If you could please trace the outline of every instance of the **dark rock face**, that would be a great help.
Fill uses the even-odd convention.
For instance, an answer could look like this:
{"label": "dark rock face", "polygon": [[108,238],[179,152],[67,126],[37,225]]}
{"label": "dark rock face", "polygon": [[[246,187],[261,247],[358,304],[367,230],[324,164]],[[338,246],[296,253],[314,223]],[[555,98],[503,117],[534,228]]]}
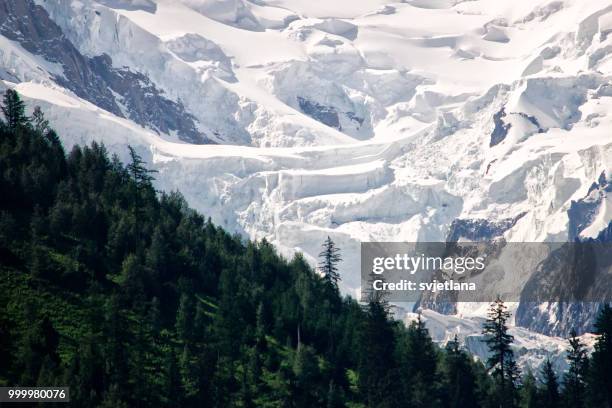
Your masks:
{"label": "dark rock face", "polygon": [[[509,218],[496,222],[492,222],[485,219],[455,219],[451,225],[446,239],[448,252],[444,256],[452,255],[457,256],[457,252],[458,248],[451,244],[457,242],[461,239],[473,242],[477,242],[490,241],[503,235],[506,231],[514,226],[519,219],[523,217],[526,213],[521,213],[514,217]],[[437,311],[438,313],[450,315],[457,313],[456,302],[456,295],[451,292],[441,292],[424,298],[414,307],[417,309],[421,307]],[[491,247],[491,250],[496,251],[504,246],[505,241],[501,241],[498,246]],[[438,279],[443,280],[443,277],[439,276]]]}
{"label": "dark rock face", "polygon": [[536,133],[543,133],[546,131],[541,126],[538,120],[535,116],[529,115],[523,112],[510,112],[507,114],[503,106],[498,112],[493,115],[494,128],[490,138],[490,147],[494,147],[504,141],[513,124],[507,122],[503,119],[510,115],[517,115],[532,124],[536,129]]}
{"label": "dark rock face", "polygon": [[119,116],[123,116],[112,94],[102,79],[97,76],[91,69],[87,59],[66,39],[61,30],[50,18],[47,12],[41,7],[28,0],[18,1],[0,0],[0,33],[9,39],[20,43],[23,48],[32,53],[43,57],[48,61],[60,64],[64,72],[64,77],[56,77],[55,81],[74,92],[78,96],[93,102],[100,107]]}
{"label": "dark rock face", "polygon": [[579,335],[593,331],[593,322],[603,306],[603,303],[583,302],[562,303],[558,302],[544,304],[544,310],[541,303],[527,302],[521,302],[517,310],[515,320],[517,325],[539,333],[551,336],[568,337],[571,331],[575,330]]}
{"label": "dark rock face", "polygon": [[466,240],[475,242],[491,240],[492,239],[500,236],[515,225],[517,221],[525,215],[525,213],[521,213],[515,217],[506,219],[496,222],[491,222],[485,219],[455,219],[451,225],[446,240],[448,242],[456,242],[462,238]]}
{"label": "dark rock face", "polygon": [[527,120],[532,124],[538,129],[537,132],[540,133],[544,133],[544,129],[541,127],[539,122],[536,117],[519,111],[518,115],[519,115]]}
{"label": "dark rock face", "polygon": [[595,318],[603,306],[612,296],[612,276],[609,272],[612,258],[612,221],[599,233],[597,237],[581,241],[583,245],[577,246],[573,250],[567,247],[573,243],[567,243],[560,249],[554,252],[540,265],[523,290],[520,298],[548,298],[555,301],[542,303],[521,301],[517,310],[515,320],[517,325],[543,334],[567,337],[573,328],[579,334],[592,331]]}
{"label": "dark rock face", "polygon": [[193,143],[204,143],[211,142],[198,132],[195,124],[197,119],[187,112],[181,102],[175,102],[163,97],[163,91],[157,89],[147,76],[124,69],[117,69],[112,67],[112,59],[106,55],[90,58],[90,66],[105,82],[115,92],[123,97],[123,103],[129,114],[130,119],[140,124],[149,126],[156,130],[166,133],[176,131],[183,140]]}
{"label": "dark rock face", "polygon": [[343,132],[341,117],[346,125],[346,119],[353,122],[359,128],[362,126],[365,120],[354,112],[350,111],[346,112],[339,112],[335,107],[323,105],[317,102],[298,96],[297,99],[300,110],[305,114],[318,121],[328,126]]}
{"label": "dark rock face", "polygon": [[[521,302],[516,313],[516,324],[534,331],[549,335],[567,336],[573,328],[579,333],[591,331],[593,321],[604,304],[596,299],[609,299],[612,291],[612,279],[608,276],[603,276],[591,267],[591,257],[585,255],[582,260],[576,260],[581,264],[580,275],[575,274],[561,268],[555,270],[551,265],[547,270],[543,268],[535,273],[524,289],[524,296],[533,296],[529,291],[535,287],[534,282],[539,284],[543,281],[566,283],[553,286],[557,292],[547,295],[551,297],[560,296],[559,291],[571,291],[582,298],[586,296],[593,301],[589,301],[537,303],[529,302]],[[612,242],[612,222],[593,239],[581,240],[579,235],[592,221],[600,206],[612,190],[612,186],[603,172],[598,179],[591,187],[585,197],[577,201],[573,201],[568,211],[569,224],[568,241],[572,242],[581,241],[595,244],[599,243],[606,244],[601,251],[606,252]],[[555,261],[553,255],[546,262]]]}
{"label": "dark rock face", "polygon": [[299,106],[303,113],[320,122],[328,126],[341,130],[341,128],[338,113],[335,108],[327,106],[322,105],[311,101],[301,97],[297,97],[298,102]]}
{"label": "dark rock face", "polygon": [[347,112],[346,114],[349,119],[359,124],[359,126],[362,126],[364,122],[364,118],[359,117],[353,112]]}
{"label": "dark rock face", "polygon": [[574,241],[582,231],[590,224],[597,213],[597,211],[607,194],[612,192],[612,185],[607,179],[603,172],[597,182],[593,183],[588,192],[587,196],[577,201],[572,201],[568,213],[569,222],[568,231],[568,241]]}
{"label": "dark rock face", "polygon": [[[70,90],[80,97],[120,117],[127,117],[143,126],[147,126],[155,131],[168,133],[175,131],[182,140],[193,143],[206,143],[211,141],[206,136],[197,130],[195,118],[187,112],[182,104],[165,98],[162,93],[145,75],[124,69],[113,68],[111,59],[107,56],[89,58],[81,54],[65,36],[60,28],[50,18],[46,10],[30,0],[0,0],[0,34],[20,44],[24,49],[49,61],[61,65],[63,70],[63,76],[57,76],[53,78],[58,84]],[[118,101],[113,92],[120,96],[122,100]]]}
{"label": "dark rock face", "polygon": [[511,127],[511,123],[505,123],[503,119],[506,115],[505,109],[503,106],[498,112],[493,115],[494,127],[493,131],[491,134],[490,147],[496,146],[504,140],[508,132]]}

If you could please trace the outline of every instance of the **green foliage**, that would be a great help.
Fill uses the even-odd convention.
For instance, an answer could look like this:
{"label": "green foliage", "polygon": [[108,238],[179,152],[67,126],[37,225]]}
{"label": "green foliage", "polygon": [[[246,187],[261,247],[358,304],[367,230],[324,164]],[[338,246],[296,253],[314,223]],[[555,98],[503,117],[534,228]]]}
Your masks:
{"label": "green foliage", "polygon": [[559,390],[557,377],[550,360],[546,360],[541,370],[542,386],[541,407],[546,408],[557,408],[560,404]]}
{"label": "green foliage", "polygon": [[431,339],[420,314],[416,321],[411,322],[403,337],[404,345],[401,349],[402,359],[402,370],[409,379],[408,388],[410,401],[414,407],[440,407],[440,392],[439,388],[440,377],[438,371],[438,351]]}
{"label": "green foliage", "polygon": [[528,371],[524,377],[522,382],[523,382],[520,394],[520,408],[539,408],[538,388],[536,379],[532,372]]}
{"label": "green foliage", "polygon": [[364,402],[370,407],[398,407],[403,395],[398,395],[403,387],[394,387],[395,379],[399,377],[399,364],[395,352],[396,341],[393,324],[389,319],[387,310],[384,305],[376,301],[370,301],[365,308],[366,318],[359,330],[360,357],[358,371],[358,385]]}
{"label": "green foliage", "polygon": [[507,309],[502,300],[498,298],[490,307],[488,313],[488,317],[483,327],[483,333],[486,337],[484,341],[488,347],[490,355],[487,361],[487,365],[495,381],[496,388],[495,393],[496,404],[500,407],[505,408],[515,407],[517,402],[518,396],[517,392],[520,373],[514,359],[514,353],[511,346],[514,339],[512,335],[508,333],[508,327],[507,322],[510,317],[510,314]]}
{"label": "green foliage", "polygon": [[586,381],[589,368],[587,351],[573,329],[569,341],[569,349],[567,352],[567,358],[569,366],[568,371],[564,374],[563,389],[563,397],[564,405],[568,407],[581,408],[585,406],[586,392]]}
{"label": "green foliage", "polygon": [[49,125],[49,121],[45,118],[44,114],[41,109],[40,106],[36,106],[34,109],[31,120],[31,123],[35,131],[45,136],[50,129]]}
{"label": "green foliage", "polygon": [[609,304],[605,304],[601,310],[599,315],[595,323],[595,332],[598,336],[590,362],[588,393],[588,407],[603,407],[608,408],[612,407],[612,308]]}
{"label": "green foliage", "polygon": [[481,406],[477,393],[477,369],[469,354],[461,349],[457,336],[447,343],[442,367],[443,379],[443,394],[445,394],[444,400],[448,401],[447,407],[452,408],[477,408]]}
{"label": "green foliage", "polygon": [[319,269],[322,273],[327,283],[336,290],[338,290],[338,282],[340,279],[337,266],[342,260],[339,249],[328,235],[322,246],[323,249],[319,255],[320,260],[319,265]]}
{"label": "green foliage", "polygon": [[150,184],[154,179],[150,174],[158,171],[154,170],[151,170],[147,168],[141,156],[137,154],[135,150],[130,146],[128,144],[128,148],[131,160],[131,163],[128,164],[126,168],[127,171],[135,182],[137,186],[142,187],[142,186],[146,187],[151,185]]}
{"label": "green foliage", "polygon": [[29,120],[25,114],[25,105],[16,91],[9,88],[5,93],[3,101],[2,111],[5,117],[6,125],[10,131],[22,126],[26,126],[29,122]]}

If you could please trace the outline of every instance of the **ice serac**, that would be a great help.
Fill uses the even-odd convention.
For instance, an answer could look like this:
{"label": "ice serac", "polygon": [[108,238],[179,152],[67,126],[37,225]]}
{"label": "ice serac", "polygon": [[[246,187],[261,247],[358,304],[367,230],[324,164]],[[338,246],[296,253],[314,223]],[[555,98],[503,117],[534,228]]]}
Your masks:
{"label": "ice serac", "polygon": [[257,19],[242,0],[179,0],[184,4],[208,17],[246,30],[261,31],[263,28]]}

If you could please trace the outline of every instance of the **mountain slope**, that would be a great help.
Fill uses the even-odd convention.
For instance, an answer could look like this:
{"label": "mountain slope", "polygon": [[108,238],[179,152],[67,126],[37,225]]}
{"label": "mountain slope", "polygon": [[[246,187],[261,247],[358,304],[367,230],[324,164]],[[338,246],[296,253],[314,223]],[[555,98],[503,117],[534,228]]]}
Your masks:
{"label": "mountain slope", "polygon": [[[359,287],[359,241],[444,241],[456,231],[484,240],[496,234],[510,241],[563,241],[596,235],[610,223],[610,194],[606,188],[591,189],[594,182],[608,183],[612,175],[611,90],[612,8],[608,1],[472,1],[444,0],[391,3],[380,0],[358,2],[205,0],[123,2],[107,0],[39,0],[27,3],[32,11],[17,10],[5,2],[0,44],[3,79],[45,110],[67,144],[101,140],[113,151],[123,152],[129,142],[159,170],[158,187],[181,190],[191,205],[211,215],[218,224],[257,239],[265,237],[286,254],[302,250],[312,262],[324,237],[331,236],[344,251],[343,289],[354,294]],[[24,13],[38,13],[56,24],[59,50],[53,53],[27,45],[37,43],[30,30],[22,30],[23,37],[11,36],[11,24]],[[96,97],[96,87],[77,88],[67,61],[58,57],[69,51],[79,60],[78,77],[90,72],[113,90],[111,95]],[[171,115],[167,123],[181,123],[219,145],[194,145],[190,133],[141,113],[157,110]],[[503,277],[498,285],[520,290],[530,278],[528,270]],[[548,315],[529,328],[545,333],[566,334]],[[478,314],[478,305],[458,305],[462,316]],[[580,317],[579,327],[586,327],[592,314],[566,314]],[[507,228],[483,228],[483,224],[506,225],[506,220],[517,220]],[[176,115],[163,106],[177,106]],[[133,91],[126,84],[144,85]],[[105,61],[102,68],[90,61]]]}

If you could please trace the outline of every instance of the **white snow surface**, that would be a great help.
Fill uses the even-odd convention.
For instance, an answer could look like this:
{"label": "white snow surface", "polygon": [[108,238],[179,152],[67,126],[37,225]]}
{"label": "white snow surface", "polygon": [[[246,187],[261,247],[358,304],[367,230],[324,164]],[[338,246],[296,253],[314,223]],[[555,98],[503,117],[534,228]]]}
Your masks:
{"label": "white snow surface", "polygon": [[[314,263],[323,240],[329,235],[343,251],[342,291],[356,295],[359,287],[359,244],[363,241],[444,241],[455,218],[502,220],[527,212],[504,236],[509,241],[567,241],[570,201],[584,198],[601,173],[612,176],[612,3],[608,0],[514,0],[407,0],[402,2],[331,0],[146,0],[143,7],[125,7],[121,1],[71,0],[38,0],[82,54],[93,56],[107,53],[115,65],[144,73],[171,99],[181,101],[207,131],[214,133],[219,145],[192,145],[180,142],[175,135],[159,135],[98,108],[55,84],[51,78],[62,70],[0,36],[0,77],[23,94],[31,106],[41,105],[67,146],[98,140],[125,158],[127,144],[135,146],[158,172],[157,188],[181,191],[191,205],[225,228],[255,239],[267,238],[287,257],[300,250]],[[329,127],[302,112],[298,97],[336,110],[340,127]],[[456,319],[470,331],[480,331],[474,324],[483,313],[482,305],[462,304]],[[494,114],[504,108],[509,129],[503,141],[490,148]],[[583,235],[594,236],[611,218],[609,197]],[[520,288],[529,276],[520,273],[502,277],[502,284]],[[521,338],[538,343],[537,336],[518,330]]]}

